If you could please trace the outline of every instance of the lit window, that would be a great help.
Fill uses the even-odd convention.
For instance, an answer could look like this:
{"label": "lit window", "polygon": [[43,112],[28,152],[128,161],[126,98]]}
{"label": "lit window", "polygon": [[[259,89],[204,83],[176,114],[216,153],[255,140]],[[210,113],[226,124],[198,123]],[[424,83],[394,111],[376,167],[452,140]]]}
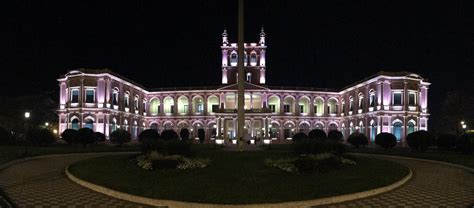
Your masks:
{"label": "lit window", "polygon": [[276,106],[274,105],[269,105],[269,107],[272,113],[275,113],[276,111]]}
{"label": "lit window", "polygon": [[256,66],[257,64],[257,56],[255,52],[252,52],[250,58],[250,65],[252,66]]}
{"label": "lit window", "polygon": [[247,73],[246,76],[246,80],[247,82],[251,82],[251,73]]}
{"label": "lit window", "polygon": [[197,113],[203,113],[204,109],[204,105],[202,104],[198,104],[197,107]]}
{"label": "lit window", "polygon": [[396,106],[401,106],[402,104],[402,92],[393,92],[393,105]]}
{"label": "lit window", "polygon": [[370,107],[375,107],[375,93],[371,93],[369,99]]}
{"label": "lit window", "polygon": [[125,107],[129,107],[129,94],[125,94],[124,99],[124,103]]}
{"label": "lit window", "polygon": [[237,54],[235,51],[231,53],[230,58],[230,65],[233,66],[237,66]]}
{"label": "lit window", "polygon": [[352,97],[350,97],[349,107],[349,111],[353,111],[353,103],[354,101]]}
{"label": "lit window", "polygon": [[119,91],[115,90],[113,91],[112,102],[113,105],[118,105],[118,92]]}
{"label": "lit window", "polygon": [[71,103],[78,103],[79,101],[79,90],[77,89],[72,89],[71,92]]}
{"label": "lit window", "polygon": [[289,113],[290,111],[290,105],[286,104],[284,106],[284,111],[285,113]]}
{"label": "lit window", "polygon": [[96,90],[90,89],[86,89],[86,103],[94,103],[95,91]]}
{"label": "lit window", "polygon": [[138,97],[135,97],[134,102],[134,109],[137,110],[138,110],[139,105],[139,101]]}

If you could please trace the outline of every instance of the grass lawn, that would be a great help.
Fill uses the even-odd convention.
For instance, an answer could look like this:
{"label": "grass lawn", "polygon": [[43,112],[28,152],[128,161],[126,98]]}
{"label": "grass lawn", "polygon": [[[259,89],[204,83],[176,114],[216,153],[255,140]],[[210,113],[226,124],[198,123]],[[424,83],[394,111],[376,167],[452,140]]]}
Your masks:
{"label": "grass lawn", "polygon": [[306,200],[329,196],[351,193],[388,185],[406,176],[409,169],[396,163],[376,159],[362,158],[357,158],[357,165],[349,166],[323,174],[295,174],[287,173],[278,169],[264,166],[264,159],[269,157],[276,158],[289,157],[288,153],[280,152],[239,152],[205,151],[198,156],[211,159],[211,164],[207,168],[194,170],[180,170],[174,169],[146,171],[138,167],[125,155],[100,157],[82,161],[70,166],[70,171],[80,178],[120,191],[142,196],[154,198],[206,203],[234,204],[264,203]]}
{"label": "grass lawn", "polygon": [[434,160],[452,163],[462,165],[467,167],[474,168],[474,154],[460,154],[462,153],[443,151],[429,150],[425,152],[414,152],[409,148],[396,148],[387,150],[377,147],[365,147],[360,149],[350,148],[349,152],[376,154],[392,155],[410,157]]}

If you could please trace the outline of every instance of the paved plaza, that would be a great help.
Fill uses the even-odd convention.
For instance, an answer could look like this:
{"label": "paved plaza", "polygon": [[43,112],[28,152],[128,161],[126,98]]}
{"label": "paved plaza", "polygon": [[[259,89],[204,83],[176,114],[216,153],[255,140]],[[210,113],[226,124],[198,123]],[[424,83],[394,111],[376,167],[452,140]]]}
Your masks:
{"label": "paved plaza", "polygon": [[[70,208],[83,207],[147,207],[142,205],[132,203],[103,195],[82,187],[69,180],[64,174],[64,170],[67,165],[78,161],[97,156],[91,155],[70,155],[35,159],[14,165],[0,171],[0,186],[17,207],[33,207],[37,208],[56,207],[66,207]],[[363,199],[324,207],[466,207],[474,205],[474,174],[462,169],[440,164],[415,160],[386,158],[386,159],[401,163],[411,168],[415,174],[408,183],[393,191]]]}

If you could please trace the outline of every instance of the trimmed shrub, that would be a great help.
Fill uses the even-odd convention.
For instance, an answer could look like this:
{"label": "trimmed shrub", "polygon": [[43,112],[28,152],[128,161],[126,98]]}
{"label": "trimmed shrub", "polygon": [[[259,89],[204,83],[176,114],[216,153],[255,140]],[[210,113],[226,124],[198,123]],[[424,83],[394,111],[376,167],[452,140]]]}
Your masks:
{"label": "trimmed shrub", "polygon": [[375,140],[375,144],[382,147],[382,148],[386,149],[386,150],[394,147],[397,143],[396,138],[393,134],[384,132],[380,133],[381,134],[376,135]]}
{"label": "trimmed shrub", "polygon": [[326,134],[323,130],[318,129],[315,129],[311,130],[308,134],[308,138],[314,139],[323,140],[327,139],[327,135]]}
{"label": "trimmed shrub", "polygon": [[458,139],[456,135],[452,134],[439,134],[436,140],[436,144],[438,149],[441,150],[451,150],[456,144],[457,139]]}
{"label": "trimmed shrub", "polygon": [[464,153],[474,153],[474,133],[464,133],[457,139],[456,144],[456,150],[461,152]]}
{"label": "trimmed shrub", "polygon": [[364,134],[356,132],[354,133],[352,133],[348,138],[348,143],[349,143],[357,148],[359,148],[361,146],[367,145],[368,143],[367,137]]}
{"label": "trimmed shrub", "polygon": [[106,137],[105,134],[104,134],[100,132],[95,132],[96,140],[96,141],[101,143],[106,141]]}
{"label": "trimmed shrub", "polygon": [[88,144],[91,144],[97,141],[97,138],[95,133],[92,129],[88,128],[82,128],[77,131],[77,141],[83,145],[84,147]]}
{"label": "trimmed shrub", "polygon": [[111,133],[110,136],[110,141],[114,144],[118,144],[116,145],[121,146],[125,143],[130,142],[131,138],[131,136],[129,132],[123,129],[117,129],[117,130]]}
{"label": "trimmed shrub", "polygon": [[292,138],[292,142],[295,143],[302,141],[302,140],[307,138],[309,137],[305,134],[301,132],[299,133],[294,134]]}
{"label": "trimmed shrub", "polygon": [[186,128],[184,128],[180,130],[180,135],[181,139],[185,141],[189,139],[190,133],[188,129]]}
{"label": "trimmed shrub", "polygon": [[165,130],[161,133],[161,137],[160,138],[166,141],[173,140],[178,140],[179,138],[177,133],[173,130]]}
{"label": "trimmed shrub", "polygon": [[9,131],[8,132],[5,128],[1,127],[0,128],[0,145],[10,144],[12,142],[11,139],[12,141],[12,136]]}
{"label": "trimmed shrub", "polygon": [[343,142],[344,139],[343,136],[342,132],[341,132],[337,130],[331,130],[328,134],[328,139],[336,142]]}
{"label": "trimmed shrub", "polygon": [[78,134],[77,130],[73,129],[65,129],[61,135],[61,139],[65,141],[69,144],[77,143],[78,139],[77,138]]}
{"label": "trimmed shrub", "polygon": [[26,137],[27,141],[34,145],[39,146],[47,146],[55,142],[56,140],[56,138],[54,134],[51,130],[43,128],[34,128],[27,133]]}
{"label": "trimmed shrub", "polygon": [[406,138],[407,144],[414,150],[421,151],[425,151],[429,146],[433,145],[435,138],[432,134],[426,131],[422,130],[418,131],[408,134]]}
{"label": "trimmed shrub", "polygon": [[162,152],[163,146],[163,142],[161,141],[162,142],[159,141],[160,137],[159,133],[156,130],[152,129],[148,129],[141,132],[138,137],[139,142],[141,143],[141,147],[142,153],[146,154],[152,152],[150,151],[155,151]]}
{"label": "trimmed shrub", "polygon": [[198,136],[200,144],[203,144],[205,140],[205,133],[204,129],[198,129]]}

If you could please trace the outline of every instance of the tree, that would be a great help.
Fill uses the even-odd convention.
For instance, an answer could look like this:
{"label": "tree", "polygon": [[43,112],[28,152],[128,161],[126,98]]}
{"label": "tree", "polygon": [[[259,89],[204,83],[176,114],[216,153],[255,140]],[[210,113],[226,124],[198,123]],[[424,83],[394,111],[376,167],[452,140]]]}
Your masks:
{"label": "tree", "polygon": [[189,139],[190,133],[188,129],[186,128],[182,128],[180,131],[180,136],[183,141],[187,141]]}
{"label": "tree", "polygon": [[76,143],[78,139],[77,138],[78,134],[77,130],[73,129],[65,129],[61,135],[61,139],[65,141],[69,144],[71,144]]}
{"label": "tree", "polygon": [[92,129],[88,128],[82,128],[77,131],[77,138],[78,142],[82,144],[85,148],[87,146],[85,145],[91,144],[97,141],[97,139],[96,135]]}
{"label": "tree", "polygon": [[178,140],[179,138],[177,133],[173,130],[165,130],[161,133],[161,137],[160,138],[166,141],[173,140]]}
{"label": "tree", "polygon": [[302,140],[307,138],[309,137],[305,134],[301,132],[299,133],[294,134],[292,138],[292,142],[295,143],[302,141]]}
{"label": "tree", "polygon": [[103,133],[99,132],[95,132],[96,140],[98,142],[104,142],[106,141],[106,137]]}
{"label": "tree", "polygon": [[358,148],[362,145],[367,145],[368,143],[367,137],[364,134],[356,132],[354,133],[352,133],[348,138],[348,142],[357,148]]}
{"label": "tree", "polygon": [[140,137],[138,139],[141,145],[141,147],[142,153],[147,154],[151,152],[152,151],[160,151],[163,147],[159,141],[160,136],[158,132],[156,130],[152,129],[148,129],[141,132],[138,137]]}
{"label": "tree", "polygon": [[375,140],[375,144],[379,146],[380,146],[386,150],[390,148],[393,148],[396,144],[397,143],[396,138],[393,134],[385,132],[379,133],[381,134],[376,135]]}
{"label": "tree", "polygon": [[56,141],[56,137],[51,130],[43,128],[37,127],[39,128],[34,128],[30,130],[27,134],[26,138],[31,144],[39,146],[47,146],[55,142]]}
{"label": "tree", "polygon": [[406,138],[407,143],[413,150],[424,151],[430,146],[433,145],[435,139],[433,135],[427,131],[421,130],[419,131],[418,131],[408,134]]}
{"label": "tree", "polygon": [[456,145],[457,137],[455,134],[450,134],[442,133],[441,135],[440,133],[436,139],[436,144],[439,150],[450,150]]}
{"label": "tree", "polygon": [[459,134],[461,133],[461,127],[460,122],[464,120],[474,120],[474,111],[472,111],[472,103],[474,103],[474,97],[472,97],[470,92],[457,90],[453,90],[446,93],[441,105],[440,111],[437,119],[434,119],[436,127],[435,129],[442,133]]}
{"label": "tree", "polygon": [[464,133],[457,139],[456,144],[456,150],[461,152],[464,153],[474,153],[474,133]]}
{"label": "tree", "polygon": [[338,142],[342,142],[344,140],[343,135],[340,131],[336,130],[331,130],[328,134],[328,139],[334,141]]}
{"label": "tree", "polygon": [[327,135],[326,134],[323,130],[318,129],[314,129],[312,130],[308,133],[308,137],[312,139],[324,140],[327,139]]}
{"label": "tree", "polygon": [[110,141],[114,144],[118,144],[116,145],[121,146],[125,143],[130,142],[131,138],[131,136],[129,132],[123,129],[118,129],[116,130],[110,134]]}
{"label": "tree", "polygon": [[198,128],[198,137],[201,144],[203,144],[205,139],[205,133],[204,129],[200,128],[199,130]]}

